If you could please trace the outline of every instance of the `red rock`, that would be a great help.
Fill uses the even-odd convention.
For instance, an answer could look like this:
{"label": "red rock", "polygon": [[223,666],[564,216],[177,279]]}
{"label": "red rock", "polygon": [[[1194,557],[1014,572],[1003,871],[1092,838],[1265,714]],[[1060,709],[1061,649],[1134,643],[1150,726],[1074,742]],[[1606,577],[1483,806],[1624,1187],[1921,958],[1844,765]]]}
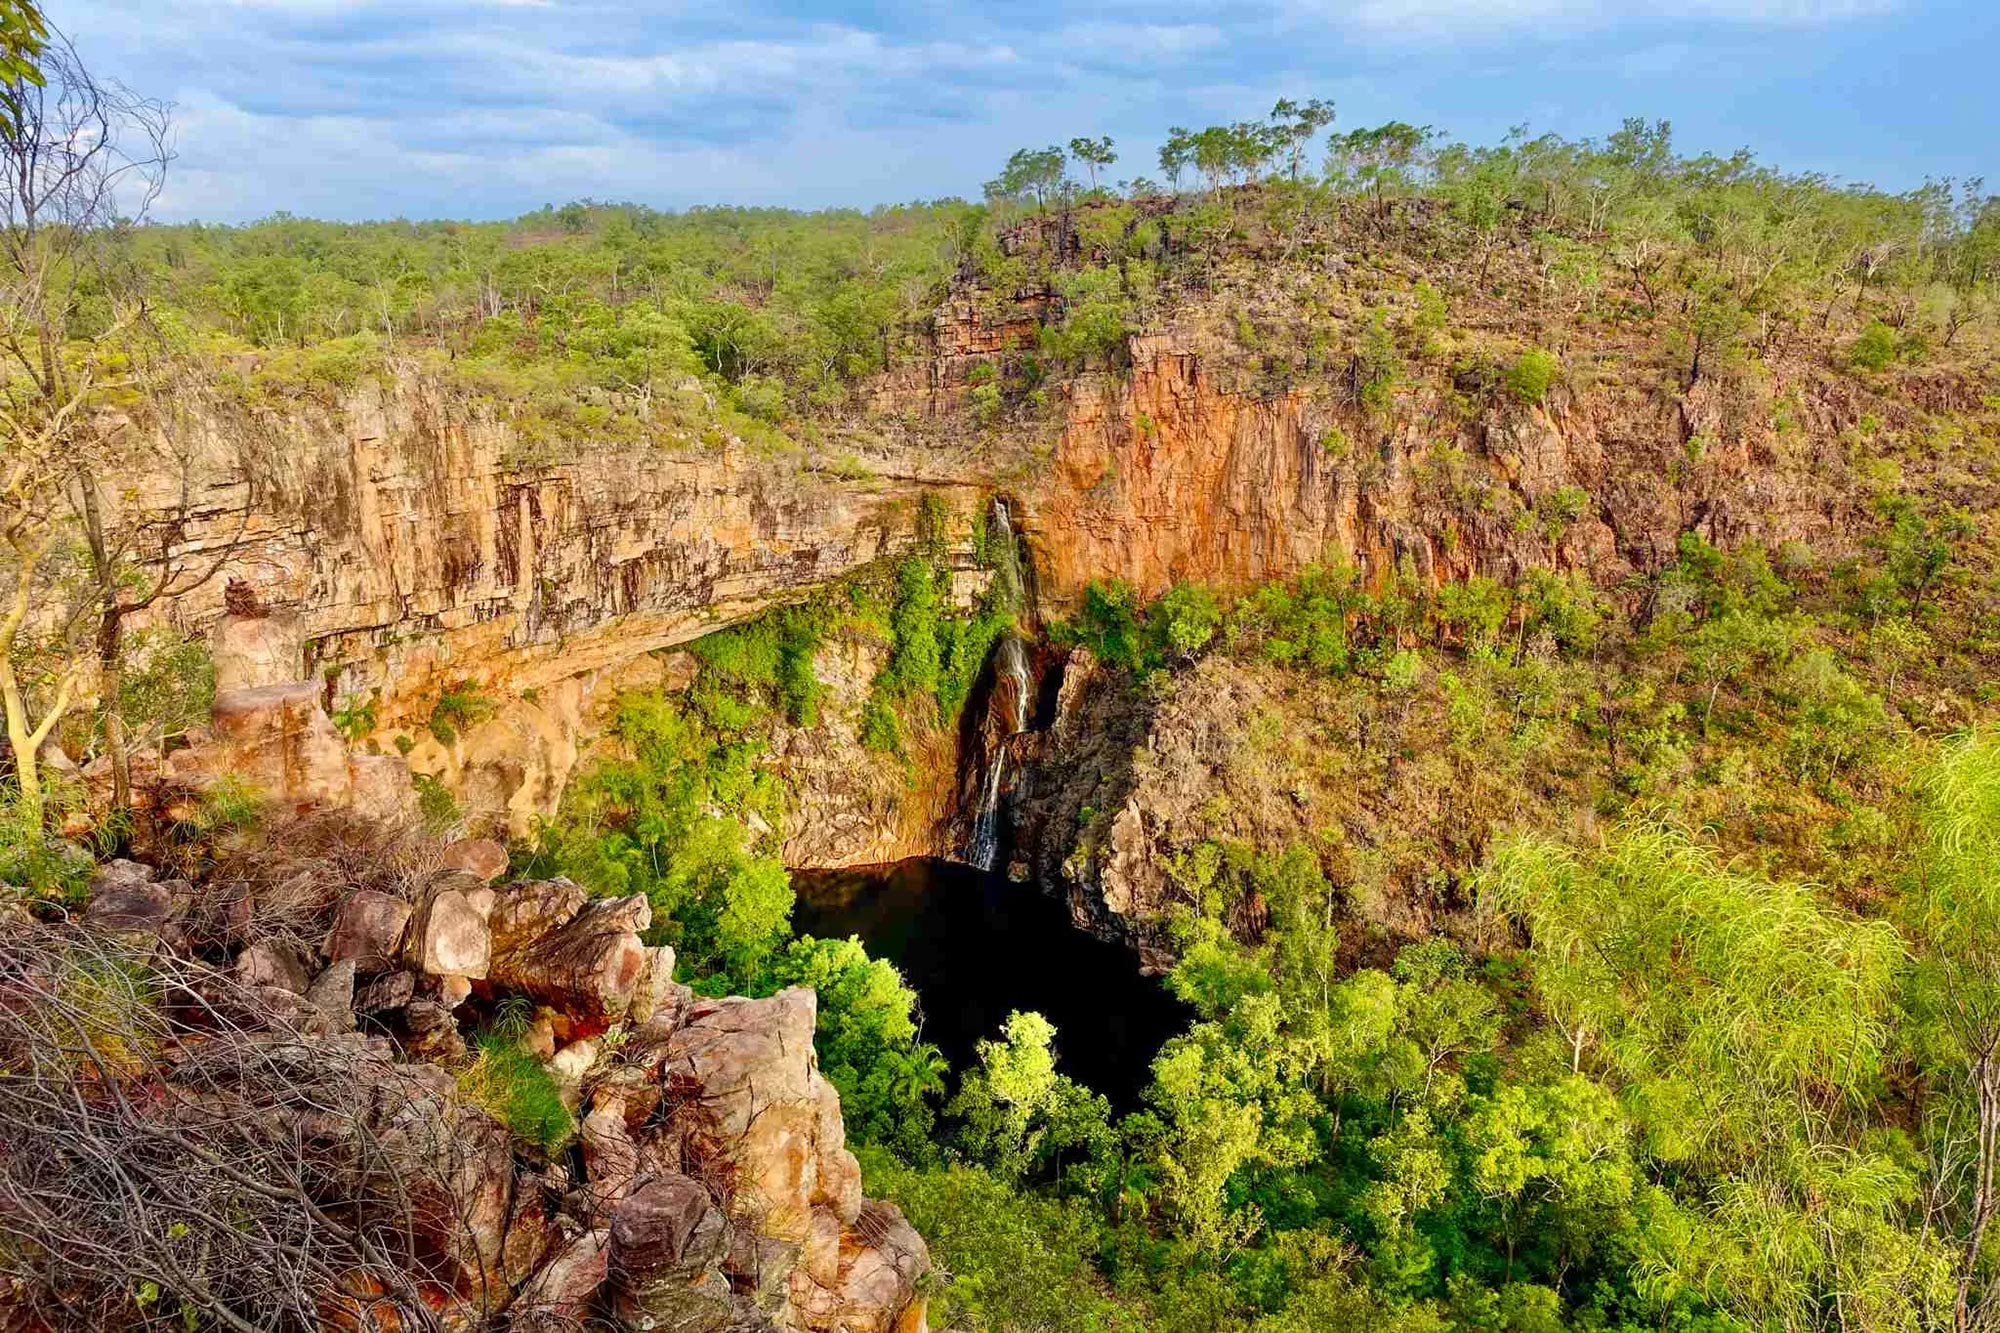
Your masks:
{"label": "red rock", "polygon": [[510,1309],[508,1328],[523,1333],[544,1330],[571,1330],[584,1326],[592,1298],[606,1278],[610,1234],[604,1229],[585,1231],[562,1248],[524,1287]]}
{"label": "red rock", "polygon": [[411,903],[392,895],[374,890],[362,889],[349,894],[339,905],[326,948],[330,960],[336,962],[353,960],[359,973],[368,974],[386,970],[399,955],[406,927],[412,912]]}
{"label": "red rock", "polygon": [[466,872],[485,882],[491,883],[505,873],[510,862],[506,848],[496,840],[484,838],[462,839],[451,844],[444,850],[441,861],[445,868]]}
{"label": "red rock", "polygon": [[251,944],[238,955],[234,969],[237,980],[243,985],[251,987],[272,987],[303,996],[308,989],[310,977],[303,963],[289,947],[269,940]]}
{"label": "red rock", "polygon": [[491,942],[487,921],[465,891],[446,889],[435,893],[426,905],[416,941],[418,966],[429,975],[482,979],[489,974]]}
{"label": "red rock", "polygon": [[[563,926],[531,939],[522,940],[524,921],[509,920],[511,946],[495,956],[487,976],[495,988],[525,993],[569,1017],[574,1035],[585,1036],[627,1016],[651,960],[638,934],[650,924],[650,906],[642,894],[625,898],[592,902]],[[513,906],[516,891],[509,890],[495,907],[496,918]],[[531,886],[540,889],[536,901],[547,902],[546,886]]]}

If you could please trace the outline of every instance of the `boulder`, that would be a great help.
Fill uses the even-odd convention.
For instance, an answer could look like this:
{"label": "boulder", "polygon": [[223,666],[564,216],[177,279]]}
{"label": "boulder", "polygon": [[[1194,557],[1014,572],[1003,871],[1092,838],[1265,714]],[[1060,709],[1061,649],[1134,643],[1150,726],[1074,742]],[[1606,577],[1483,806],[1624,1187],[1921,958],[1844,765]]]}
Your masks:
{"label": "boulder", "polygon": [[398,970],[376,978],[360,988],[355,997],[355,1009],[362,1014],[379,1014],[402,1009],[414,1000],[417,990],[417,979],[412,973]]}
{"label": "boulder", "polygon": [[396,755],[354,755],[322,707],[322,683],[309,679],[218,689],[206,733],[195,744],[168,757],[166,773],[170,782],[199,789],[230,775],[241,780],[264,797],[298,809],[347,806],[380,819],[404,819],[416,814],[416,795],[405,761]]}
{"label": "boulder", "polygon": [[426,974],[480,979],[488,976],[491,944],[486,916],[478,910],[478,903],[464,891],[446,888],[434,894],[424,908],[422,923],[415,936],[417,964]]}
{"label": "boulder", "polygon": [[273,987],[298,995],[305,995],[311,977],[295,951],[288,946],[273,940],[264,940],[249,945],[237,957],[234,968],[236,980],[250,988]]}
{"label": "boulder", "polygon": [[595,1228],[577,1236],[555,1254],[520,1291],[509,1311],[508,1328],[516,1333],[568,1332],[586,1325],[592,1299],[606,1277],[610,1232]]}
{"label": "boulder", "polygon": [[84,921],[93,928],[120,934],[159,934],[165,927],[173,911],[172,893],[168,885],[156,881],[154,868],[120,858],[101,866],[91,878],[90,899],[84,913]]}
{"label": "boulder", "polygon": [[505,874],[509,864],[509,857],[505,847],[496,840],[486,838],[460,839],[444,849],[441,863],[445,868],[469,873],[487,884]]}
{"label": "boulder", "polygon": [[644,1024],[692,1003],[691,989],[674,981],[675,952],[669,945],[648,948],[648,959],[645,971],[632,999],[627,1016],[633,1024]]}
{"label": "boulder", "polygon": [[338,1032],[352,1031],[356,1022],[354,1010],[356,971],[354,960],[346,959],[332,964],[323,970],[306,991],[306,1001],[323,1016],[331,1030]]}
{"label": "boulder", "polygon": [[668,1074],[685,1073],[700,1090],[701,1105],[714,1119],[718,1133],[733,1143],[738,1185],[732,1208],[751,1222],[759,1235],[799,1245],[810,1232],[812,1202],[819,1193],[819,1143],[822,1079],[817,1070],[813,1044],[817,1000],[811,989],[796,987],[764,1000],[726,999],[696,1003],[667,1044]]}
{"label": "boulder", "polygon": [[365,816],[392,823],[414,818],[418,814],[419,803],[409,767],[405,760],[396,755],[350,754],[348,760],[348,780],[344,803]]}
{"label": "boulder", "polygon": [[340,902],[326,947],[330,959],[335,962],[352,961],[358,973],[367,974],[383,971],[392,965],[400,953],[406,927],[412,912],[411,903],[378,890],[360,889],[349,894]]}
{"label": "boulder", "polygon": [[613,1307],[625,1322],[642,1327],[698,1329],[718,1328],[729,1316],[728,1282],[712,1270],[727,1246],[727,1222],[698,1181],[677,1173],[662,1173],[640,1182],[613,1210],[609,1230],[608,1280],[613,1284]]}
{"label": "boulder", "polygon": [[508,886],[498,894],[489,917],[493,955],[502,958],[567,924],[581,912],[589,900],[587,892],[571,881],[561,878],[547,881],[524,881]]}
{"label": "boulder", "polygon": [[923,1301],[917,1294],[918,1283],[929,1268],[928,1250],[921,1237],[893,1204],[870,1200],[842,1245],[837,1286],[818,1283],[803,1265],[792,1276],[793,1303],[806,1329],[819,1333],[919,1333],[925,1326]]}
{"label": "boulder", "polygon": [[465,1054],[466,1046],[450,1010],[433,999],[413,999],[402,1007],[402,1041],[407,1054],[419,1059],[445,1061],[456,1060]]}
{"label": "boulder", "polygon": [[[565,924],[531,939],[522,939],[521,923],[509,912],[509,948],[497,952],[487,976],[494,988],[525,993],[567,1017],[576,1035],[587,1035],[627,1016],[652,961],[638,934],[650,924],[650,905],[642,894],[590,903]],[[495,918],[511,908],[516,890],[509,890],[495,907]]]}
{"label": "boulder", "polygon": [[606,1216],[624,1198],[639,1172],[641,1161],[639,1149],[632,1136],[620,1102],[599,1097],[582,1121],[579,1130],[579,1143],[588,1183],[588,1196],[593,1218]]}

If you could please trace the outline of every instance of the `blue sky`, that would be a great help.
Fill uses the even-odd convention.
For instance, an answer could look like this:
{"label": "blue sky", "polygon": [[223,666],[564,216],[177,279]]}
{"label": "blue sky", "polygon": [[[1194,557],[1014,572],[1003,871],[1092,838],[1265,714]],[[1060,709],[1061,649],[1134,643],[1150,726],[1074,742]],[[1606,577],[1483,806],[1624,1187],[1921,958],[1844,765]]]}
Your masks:
{"label": "blue sky", "polygon": [[1037,1],[779,4],[766,0],[610,3],[589,0],[50,0],[48,10],[94,69],[175,104],[178,154],[158,216],[236,222],[280,210],[325,217],[502,217],[584,196],[671,207],[724,202],[820,207],[974,193],[1012,148],[1110,133],[1122,152],[1112,175],[1157,174],[1152,159],[1164,128],[1261,116],[1279,95],[1330,97],[1345,128],[1401,118],[1487,141],[1517,124],[1573,136],[1603,134],[1628,115],[1669,118],[1684,149],[1750,149],[1779,165],[1907,189],[1929,175],[1983,175],[2000,187],[2000,0],[1213,0],[1205,5],[1119,0],[1070,7]]}

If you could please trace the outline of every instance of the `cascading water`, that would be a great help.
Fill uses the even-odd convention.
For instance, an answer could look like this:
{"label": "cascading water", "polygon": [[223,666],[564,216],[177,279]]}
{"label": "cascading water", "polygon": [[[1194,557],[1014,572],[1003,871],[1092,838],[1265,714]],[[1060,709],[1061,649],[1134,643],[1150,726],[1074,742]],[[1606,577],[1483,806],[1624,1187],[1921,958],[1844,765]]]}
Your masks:
{"label": "cascading water", "polygon": [[1001,849],[1002,799],[1010,740],[1028,729],[1032,680],[1028,650],[1020,629],[1023,616],[1033,613],[1028,604],[1017,542],[1006,501],[995,498],[989,518],[987,552],[995,572],[992,594],[995,606],[1014,614],[1017,624],[1003,635],[994,657],[994,696],[987,710],[985,755],[986,765],[966,852],[968,862],[982,870],[995,870]]}

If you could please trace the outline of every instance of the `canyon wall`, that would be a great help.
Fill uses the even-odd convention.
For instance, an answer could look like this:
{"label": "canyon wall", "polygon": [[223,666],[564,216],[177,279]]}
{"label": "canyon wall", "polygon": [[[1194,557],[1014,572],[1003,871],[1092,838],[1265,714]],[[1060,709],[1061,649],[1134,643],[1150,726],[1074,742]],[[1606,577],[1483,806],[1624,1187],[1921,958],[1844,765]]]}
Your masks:
{"label": "canyon wall", "polygon": [[[932,363],[898,369],[835,432],[840,448],[757,449],[725,438],[675,451],[611,441],[577,443],[553,460],[499,410],[411,366],[327,404],[205,413],[188,433],[189,476],[140,478],[121,498],[128,512],[167,516],[176,550],[191,564],[235,542],[218,577],[162,608],[182,628],[220,632],[229,587],[266,623],[247,672],[224,671],[223,689],[307,681],[326,714],[341,709],[362,745],[441,779],[475,820],[521,834],[551,811],[622,688],[685,684],[687,668],[659,651],[781,603],[913,544],[927,496],[942,503],[967,568],[973,519],[995,492],[1012,497],[1044,604],[1060,615],[1090,579],[1121,577],[1149,595],[1185,579],[1238,589],[1321,562],[1350,561],[1376,581],[1395,571],[1430,584],[1481,573],[1507,580],[1535,567],[1580,571],[1605,589],[1672,559],[1677,536],[1690,528],[1721,544],[1803,542],[1824,558],[1851,551],[1872,494],[1841,442],[1870,415],[1895,425],[1912,407],[1868,395],[1802,350],[1771,355],[1764,375],[1704,380],[1682,394],[1659,393],[1660,368],[1620,347],[1590,348],[1591,368],[1531,405],[1494,372],[1419,368],[1366,408],[1333,376],[1285,377],[1189,312],[1160,334],[1132,339],[1129,370],[1051,381],[1048,414],[978,428],[963,406],[976,370],[1027,348],[1050,299],[1032,291],[1009,300],[958,292],[939,310]],[[781,839],[793,864],[842,865],[952,850],[954,736],[924,737],[909,775],[859,746],[855,728],[880,646],[835,643],[818,666],[832,688],[825,726],[781,738],[780,755],[799,805]],[[440,695],[462,686],[499,705],[492,717],[442,739],[424,724]]]}
{"label": "canyon wall", "polygon": [[[1535,567],[1581,570],[1604,588],[1672,560],[1679,532],[1692,528],[1719,544],[1804,542],[1820,552],[1843,550],[1868,498],[1849,470],[1839,439],[1877,404],[1805,361],[1780,364],[1767,384],[1702,382],[1675,408],[1612,375],[1530,406],[1502,389],[1466,393],[1450,382],[1416,381],[1381,410],[1365,411],[1322,382],[1308,388],[1255,386],[1240,359],[1185,334],[1134,338],[1130,375],[1077,381],[1046,483],[1032,490],[1026,521],[1044,591],[1065,599],[1091,579],[1119,577],[1151,596],[1182,580],[1238,589],[1342,559],[1377,577],[1400,568],[1431,585],[1480,573],[1509,580]],[[1804,418],[1788,431],[1772,427],[1770,408],[1783,399]]]}
{"label": "canyon wall", "polygon": [[[914,542],[925,496],[967,514],[982,500],[975,470],[945,451],[880,447],[861,460],[848,452],[838,473],[818,470],[807,453],[760,453],[736,441],[677,452],[616,442],[581,444],[559,461],[547,461],[502,414],[408,366],[386,383],[366,383],[331,405],[304,403],[287,413],[216,410],[194,416],[174,443],[180,466],[133,478],[116,496],[127,522],[163,532],[180,566],[198,574],[220,555],[216,575],[149,613],[188,632],[222,636],[232,607],[260,627],[218,647],[220,692],[309,681],[327,713],[345,710],[351,736],[446,781],[470,812],[521,832],[549,811],[620,688],[671,681],[654,653],[805,593]],[[493,716],[444,742],[424,726],[439,696],[466,689],[498,705]]]}

